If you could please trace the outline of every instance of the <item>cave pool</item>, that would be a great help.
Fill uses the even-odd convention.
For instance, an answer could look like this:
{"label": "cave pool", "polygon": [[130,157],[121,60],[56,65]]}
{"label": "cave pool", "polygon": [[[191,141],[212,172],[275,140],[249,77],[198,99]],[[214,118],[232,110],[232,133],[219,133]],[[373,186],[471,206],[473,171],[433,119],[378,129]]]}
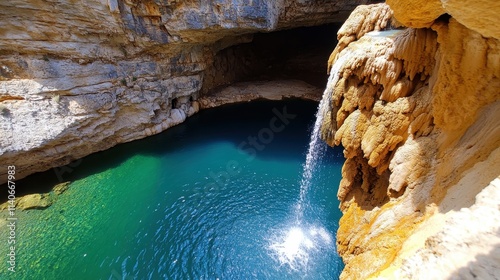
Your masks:
{"label": "cave pool", "polygon": [[[69,189],[61,195],[53,205],[43,210],[18,211],[16,273],[8,273],[4,251],[0,279],[246,279],[337,279],[344,265],[336,252],[335,236],[340,216],[336,194],[344,161],[341,148],[329,148],[314,174],[300,221],[294,215],[299,197],[301,175],[317,106],[316,102],[291,99],[283,101],[257,101],[224,106],[203,111],[189,118],[183,123],[160,134],[117,146],[109,150],[91,155],[73,164],[58,178],[53,170],[31,176],[16,183],[18,189],[29,188],[47,189],[60,181],[71,181]],[[7,241],[5,226],[0,232],[0,240]],[[290,118],[283,117],[284,110]]]}

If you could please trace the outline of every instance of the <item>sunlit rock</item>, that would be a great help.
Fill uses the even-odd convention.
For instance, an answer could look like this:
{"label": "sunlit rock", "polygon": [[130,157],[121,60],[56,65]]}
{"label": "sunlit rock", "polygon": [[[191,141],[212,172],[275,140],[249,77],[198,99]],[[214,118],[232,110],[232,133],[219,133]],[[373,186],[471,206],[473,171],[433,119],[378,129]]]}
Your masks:
{"label": "sunlit rock", "polygon": [[[346,265],[341,277],[345,279],[433,279],[441,279],[466,275],[479,275],[484,279],[496,279],[498,268],[499,220],[492,218],[481,219],[481,227],[476,224],[479,217],[493,217],[500,208],[498,201],[480,199],[486,196],[496,197],[500,192],[496,179],[499,175],[500,113],[500,47],[498,39],[492,38],[491,27],[482,34],[477,26],[485,22],[479,7],[477,11],[465,4],[457,5],[451,1],[435,2],[388,1],[396,19],[407,26],[420,28],[404,28],[390,18],[389,6],[382,4],[357,8],[338,33],[339,43],[330,57],[330,64],[343,57],[348,57],[339,74],[341,78],[335,85],[331,85],[331,109],[325,114],[321,136],[331,145],[343,145],[346,160],[338,193],[343,213],[337,237],[338,248]],[[490,3],[489,8],[499,13],[498,3]],[[452,17],[440,17],[448,8]],[[494,27],[497,23],[490,17],[488,26]],[[367,17],[368,10],[377,17]]]}

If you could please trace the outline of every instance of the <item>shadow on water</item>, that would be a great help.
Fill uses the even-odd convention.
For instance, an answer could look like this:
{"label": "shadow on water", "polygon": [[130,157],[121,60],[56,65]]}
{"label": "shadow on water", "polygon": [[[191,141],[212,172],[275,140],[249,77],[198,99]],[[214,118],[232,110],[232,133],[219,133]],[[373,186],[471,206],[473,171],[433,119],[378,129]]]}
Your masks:
{"label": "shadow on water", "polygon": [[[250,151],[254,157],[264,160],[283,159],[304,161],[305,155],[317,108],[317,102],[297,99],[289,99],[282,101],[257,100],[252,102],[227,105],[212,109],[205,110],[189,118],[183,123],[159,134],[142,139],[118,145],[108,150],[92,154],[63,167],[54,168],[47,171],[31,175],[17,182],[17,197],[34,192],[49,192],[54,185],[63,182],[77,180],[118,166],[134,155],[155,156],[164,156],[182,149],[190,149],[207,142],[228,142],[244,151]],[[325,161],[326,165],[344,162],[341,148],[329,149]],[[0,192],[6,192],[7,187],[5,183],[0,188]],[[2,196],[0,203],[6,202],[6,196]]]}

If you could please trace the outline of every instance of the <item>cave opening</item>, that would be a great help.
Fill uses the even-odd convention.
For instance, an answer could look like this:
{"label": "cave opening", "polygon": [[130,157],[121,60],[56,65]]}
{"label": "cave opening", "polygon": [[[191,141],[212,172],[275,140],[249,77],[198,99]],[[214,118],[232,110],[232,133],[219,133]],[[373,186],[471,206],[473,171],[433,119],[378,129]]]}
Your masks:
{"label": "cave opening", "polygon": [[207,94],[213,90],[233,83],[263,80],[301,80],[320,88],[325,88],[327,80],[327,59],[337,43],[337,32],[341,25],[340,22],[318,26],[297,28],[267,33],[254,33],[251,42],[231,46],[218,51],[215,56],[213,64],[205,71],[204,84],[200,94]]}

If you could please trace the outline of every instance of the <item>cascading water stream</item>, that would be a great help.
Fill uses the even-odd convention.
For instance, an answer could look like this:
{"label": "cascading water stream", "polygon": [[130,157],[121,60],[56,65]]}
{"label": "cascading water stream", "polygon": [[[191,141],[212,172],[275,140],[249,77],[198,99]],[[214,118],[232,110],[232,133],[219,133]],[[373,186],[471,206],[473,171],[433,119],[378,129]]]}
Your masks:
{"label": "cascading water stream", "polygon": [[303,166],[303,172],[300,187],[300,194],[296,209],[296,219],[299,223],[302,219],[304,208],[306,201],[306,196],[311,184],[313,178],[314,172],[321,161],[327,147],[327,145],[320,138],[320,131],[324,116],[329,108],[328,103],[329,105],[331,99],[329,95],[333,92],[333,88],[338,81],[340,69],[349,56],[347,53],[338,59],[332,67],[326,88],[324,92],[321,100],[318,106],[315,123],[311,135],[305,162]]}
{"label": "cascading water stream", "polygon": [[293,224],[288,226],[284,231],[280,232],[280,237],[273,241],[269,248],[276,254],[281,265],[287,265],[293,270],[301,270],[307,272],[310,254],[323,248],[330,248],[332,244],[332,238],[330,233],[321,225],[315,224],[314,221],[305,221],[304,215],[305,209],[308,204],[307,195],[312,183],[313,178],[315,171],[318,167],[326,150],[327,146],[320,138],[320,131],[324,116],[329,108],[330,98],[333,88],[339,79],[339,71],[344,64],[352,55],[352,53],[346,53],[337,60],[332,67],[326,88],[320,101],[316,115],[316,119],[311,136],[305,162],[303,166],[303,172],[300,184],[300,194],[295,208]]}

